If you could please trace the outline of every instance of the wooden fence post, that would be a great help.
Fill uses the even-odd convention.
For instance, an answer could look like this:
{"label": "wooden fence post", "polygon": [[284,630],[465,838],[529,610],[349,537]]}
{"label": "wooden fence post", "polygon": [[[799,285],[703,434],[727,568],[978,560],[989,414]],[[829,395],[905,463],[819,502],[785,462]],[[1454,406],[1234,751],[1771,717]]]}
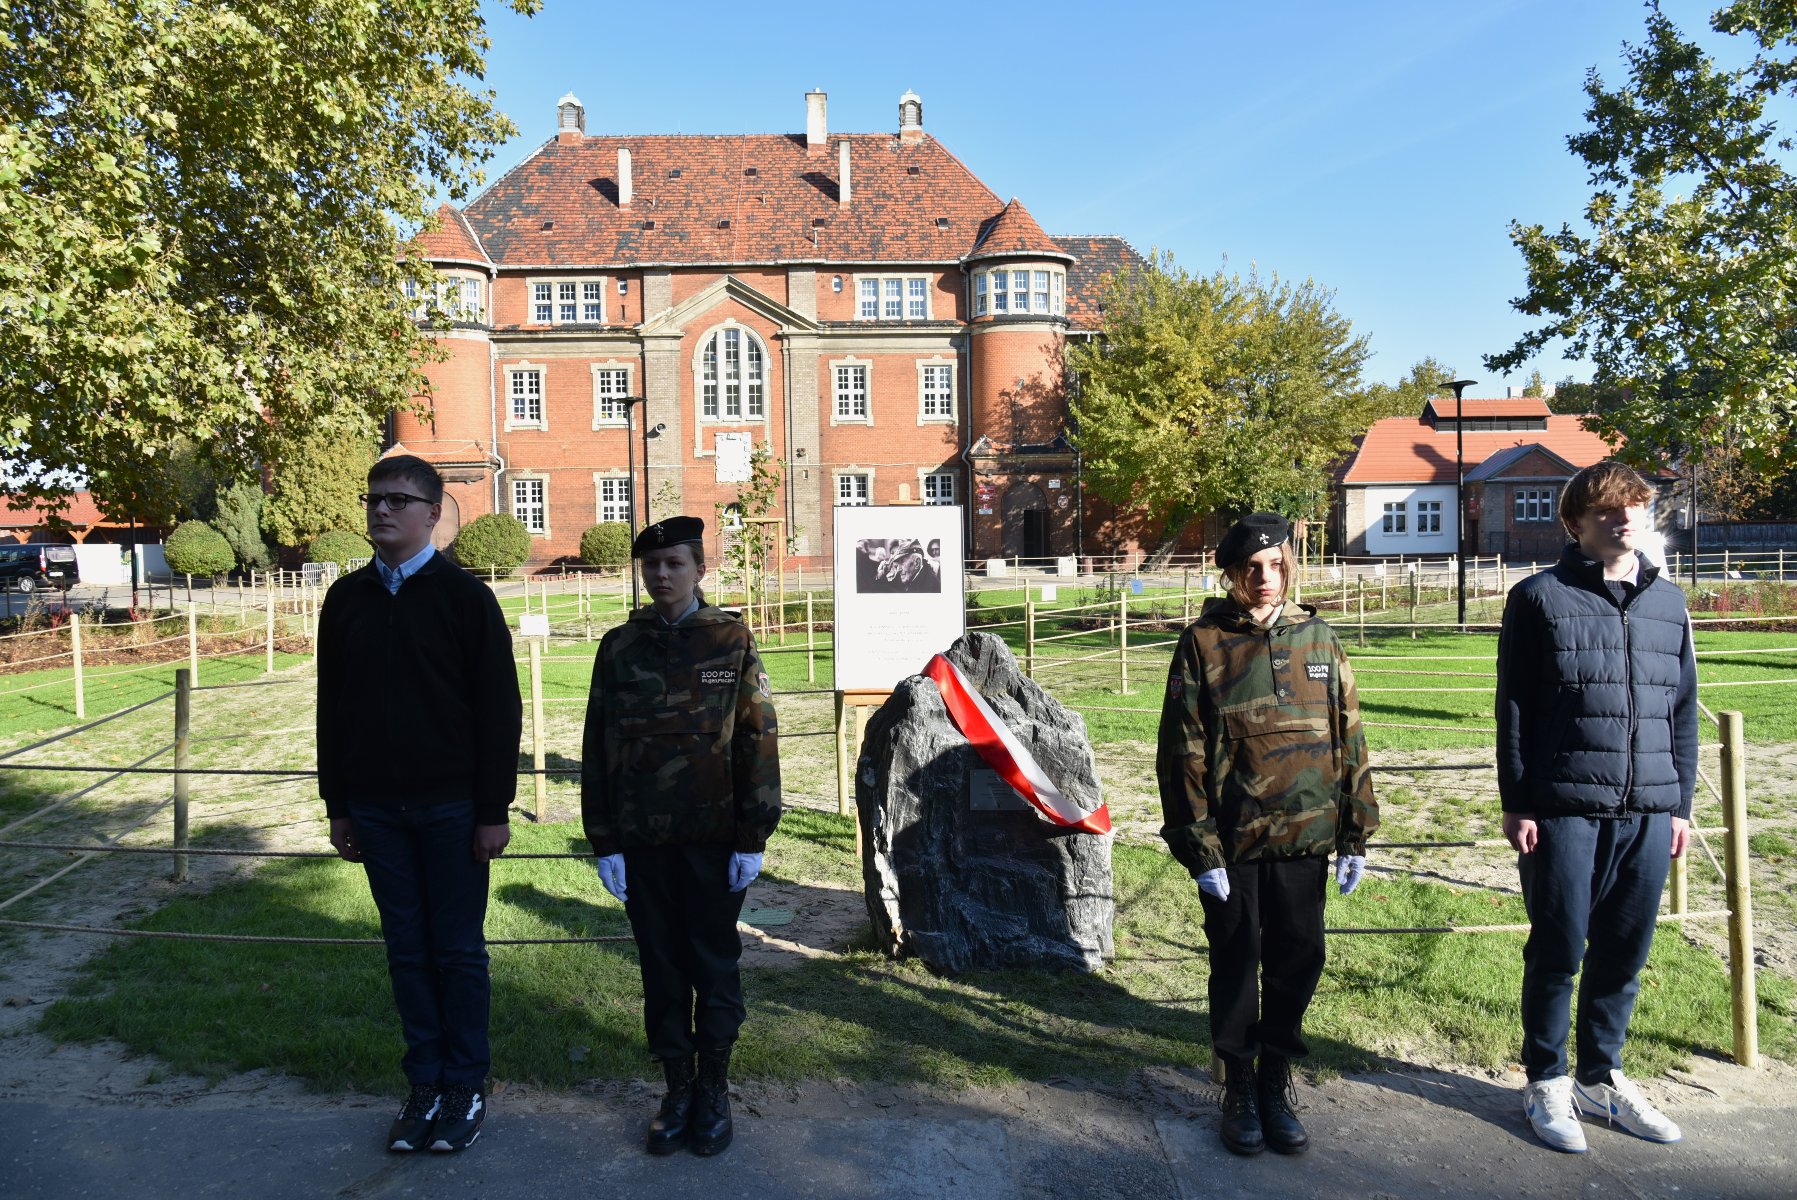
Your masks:
{"label": "wooden fence post", "polygon": [[270,580],[265,576],[265,583],[269,583],[266,599],[266,636],[265,673],[272,673],[274,669],[275,641],[275,591]]}
{"label": "wooden fence post", "polygon": [[173,800],[173,882],[182,883],[188,880],[188,868],[186,850],[188,843],[189,767],[192,676],[187,668],[176,671]]}
{"label": "wooden fence post", "polygon": [[1420,600],[1421,578],[1420,563],[1419,568],[1411,573],[1410,627],[1410,635],[1414,641],[1418,636],[1417,621],[1417,611]]}
{"label": "wooden fence post", "polygon": [[849,776],[847,708],[844,692],[838,687],[835,691],[835,734],[837,761],[837,781],[838,815],[849,815]]}
{"label": "wooden fence post", "polygon": [[1727,828],[1725,855],[1726,882],[1729,902],[1729,934],[1734,1056],[1738,1064],[1750,1068],[1758,1067],[1756,980],[1754,958],[1746,793],[1743,715],[1738,711],[1722,711],[1718,715],[1721,732],[1721,791]]}
{"label": "wooden fence post", "polygon": [[189,668],[193,682],[197,683],[198,673],[197,624],[197,612],[195,603],[190,599],[187,605],[187,629]]}
{"label": "wooden fence post", "polygon": [[83,658],[80,615],[78,611],[71,613],[70,626],[72,646],[74,696],[75,715],[78,721],[85,719],[85,710]]}
{"label": "wooden fence post", "polygon": [[814,607],[814,594],[808,590],[805,595],[806,630],[808,682],[814,685],[816,680]]}
{"label": "wooden fence post", "polygon": [[1688,911],[1688,873],[1687,864],[1690,857],[1688,853],[1672,860],[1669,875],[1669,913],[1676,915],[1681,915]]}
{"label": "wooden fence post", "polygon": [[1024,668],[1026,676],[1033,679],[1036,611],[1034,598],[1026,590],[1025,613],[1025,645]]}
{"label": "wooden fence post", "polygon": [[532,715],[532,741],[534,816],[539,826],[545,820],[546,798],[546,736],[544,726],[544,703],[542,677],[542,637],[533,636],[528,639],[531,707]]}
{"label": "wooden fence post", "polygon": [[1126,695],[1130,694],[1127,656],[1128,652],[1128,592],[1119,595],[1118,627],[1119,635],[1120,693]]}
{"label": "wooden fence post", "polygon": [[1366,615],[1364,579],[1364,575],[1356,577],[1356,592],[1358,616],[1358,644],[1360,648],[1364,649],[1366,645]]}

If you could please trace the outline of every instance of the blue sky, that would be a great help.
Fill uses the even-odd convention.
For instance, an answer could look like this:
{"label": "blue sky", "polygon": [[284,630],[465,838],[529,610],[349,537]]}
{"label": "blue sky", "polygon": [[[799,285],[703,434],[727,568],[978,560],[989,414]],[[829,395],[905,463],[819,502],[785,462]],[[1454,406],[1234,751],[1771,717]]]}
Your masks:
{"label": "blue sky", "polygon": [[[1585,71],[1619,81],[1621,43],[1641,40],[1645,10],[1639,0],[1516,0],[1210,3],[934,3],[770,6],[746,4],[617,5],[586,0],[551,0],[528,21],[490,3],[489,84],[522,133],[488,165],[491,178],[553,134],[555,101],[570,89],[586,104],[589,133],[802,132],[806,90],[826,90],[832,131],[895,130],[899,95],[911,88],[924,99],[924,126],[1002,196],[1018,196],[1051,234],[1121,234],[1141,250],[1168,249],[1190,270],[1255,267],[1334,288],[1337,307],[1371,343],[1368,378],[1394,381],[1427,354],[1481,382],[1474,394],[1499,394],[1507,381],[1484,369],[1480,356],[1505,349],[1527,325],[1508,304],[1525,286],[1520,257],[1507,238],[1508,222],[1577,223],[1589,190],[1564,141],[1583,126]],[[1663,8],[1686,32],[1719,49],[1729,43],[1706,29],[1710,3],[1665,0]],[[1535,363],[1550,381],[1589,372],[1556,356]]]}

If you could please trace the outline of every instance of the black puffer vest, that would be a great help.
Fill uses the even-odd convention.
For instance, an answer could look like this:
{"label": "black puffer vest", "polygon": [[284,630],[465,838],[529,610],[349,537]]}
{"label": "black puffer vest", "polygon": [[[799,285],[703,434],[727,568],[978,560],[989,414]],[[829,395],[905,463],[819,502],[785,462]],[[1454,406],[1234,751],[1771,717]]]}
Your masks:
{"label": "black puffer vest", "polygon": [[1523,716],[1523,782],[1535,810],[1543,815],[1625,815],[1631,812],[1679,812],[1684,802],[1674,751],[1673,707],[1680,680],[1688,617],[1682,591],[1642,558],[1638,591],[1621,606],[1603,581],[1602,566],[1571,545],[1554,569],[1518,584],[1508,602],[1534,608],[1513,614],[1530,628],[1537,680]]}

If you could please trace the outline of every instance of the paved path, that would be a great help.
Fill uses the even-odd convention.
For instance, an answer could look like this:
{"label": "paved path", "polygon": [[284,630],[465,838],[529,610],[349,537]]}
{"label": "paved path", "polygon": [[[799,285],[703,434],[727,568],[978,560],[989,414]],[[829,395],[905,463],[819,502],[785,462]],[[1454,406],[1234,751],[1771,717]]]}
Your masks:
{"label": "paved path", "polygon": [[[1101,1197],[1170,1200],[1222,1197],[1424,1197],[1779,1198],[1797,1196],[1797,1103],[1744,1107],[1698,1086],[1663,1091],[1688,1134],[1682,1145],[1657,1146],[1589,1125],[1590,1154],[1566,1157],[1538,1147],[1525,1128],[1515,1087],[1460,1075],[1420,1071],[1372,1075],[1300,1090],[1315,1147],[1308,1156],[1238,1159],[1221,1150],[1202,1079],[1164,1071],[1148,1085],[1096,1091],[1075,1085],[1038,1085],[941,1101],[817,1087],[807,1095],[752,1088],[739,1106],[737,1142],[721,1158],[649,1158],[638,1149],[649,1089],[621,1098],[507,1106],[502,1094],[478,1144],[463,1155],[388,1155],[378,1144],[388,1113],[372,1101],[242,1106],[227,1095],[178,1106],[143,1107],[14,1096],[0,1103],[0,1193],[12,1200],[76,1197],[374,1198],[425,1196],[534,1200],[557,1196],[758,1200],[765,1197],[1019,1200]],[[1738,1084],[1754,1078],[1727,1067]]]}

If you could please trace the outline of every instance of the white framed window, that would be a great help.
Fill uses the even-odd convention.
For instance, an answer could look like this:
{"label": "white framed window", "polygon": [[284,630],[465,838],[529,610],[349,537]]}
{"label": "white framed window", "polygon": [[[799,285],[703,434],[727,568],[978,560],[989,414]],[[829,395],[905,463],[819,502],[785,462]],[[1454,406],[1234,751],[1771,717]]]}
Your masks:
{"label": "white framed window", "polygon": [[1417,501],[1416,506],[1416,531],[1419,535],[1432,534],[1440,534],[1442,530],[1441,521],[1442,501]]}
{"label": "white framed window", "polygon": [[856,315],[858,320],[924,320],[930,318],[930,277],[921,275],[902,276],[860,276],[857,280],[857,302]]}
{"label": "white framed window", "polygon": [[974,312],[976,316],[986,315],[988,310],[988,275],[984,272],[975,274],[974,279],[975,294],[974,299]]}
{"label": "white framed window", "polygon": [[631,371],[628,366],[596,365],[592,368],[594,391],[594,413],[592,426],[595,430],[605,426],[625,425],[628,419],[628,398],[631,394]]}
{"label": "white framed window", "polygon": [[954,420],[954,364],[947,362],[924,362],[919,364],[920,388],[919,422],[948,421]]}
{"label": "white framed window", "polygon": [[951,505],[956,502],[955,489],[955,474],[951,472],[937,472],[923,475],[922,482],[923,503],[931,505]]}
{"label": "white framed window", "polygon": [[833,365],[833,421],[855,421],[866,422],[871,420],[868,391],[868,365],[856,363],[839,363]]}
{"label": "white framed window", "polygon": [[996,269],[976,275],[975,292],[975,316],[987,313],[985,295],[990,289],[990,311],[995,314],[1024,314],[1065,315],[1065,273],[1059,269],[1033,269]]}
{"label": "white framed window", "polygon": [[1407,505],[1401,502],[1383,504],[1382,524],[1381,531],[1388,535],[1405,535],[1407,531]]}
{"label": "white framed window", "polygon": [[1032,305],[1032,311],[1040,313],[1047,313],[1051,312],[1049,294],[1049,283],[1050,273],[1045,270],[1038,270],[1033,272]]}
{"label": "white framed window", "polygon": [[528,280],[531,323],[540,325],[563,324],[601,324],[605,321],[604,304],[605,287],[603,278],[561,280]]}
{"label": "white framed window", "polygon": [[1022,270],[1011,271],[1011,305],[1013,313],[1027,313],[1029,309],[1029,272]]}
{"label": "white framed window", "polygon": [[633,497],[632,480],[626,475],[595,475],[596,520],[600,522],[616,522],[627,523],[630,519],[630,510]]}
{"label": "white framed window", "polygon": [[1065,315],[1064,277],[1061,272],[1050,272],[1051,298],[1051,312],[1056,315]]}
{"label": "white framed window", "polygon": [[1519,522],[1546,522],[1555,519],[1555,488],[1518,488],[1514,497],[1514,521]]}
{"label": "white framed window", "polygon": [[718,330],[702,342],[699,354],[699,398],[701,419],[711,421],[760,421],[764,419],[766,406],[765,353],[758,339],[746,329],[731,325]]}
{"label": "white framed window", "polygon": [[541,367],[521,365],[508,370],[508,402],[506,428],[546,428],[544,400],[544,372]]}
{"label": "white framed window", "polygon": [[546,493],[547,481],[541,478],[515,478],[511,480],[513,514],[533,535],[546,535],[548,531]]}
{"label": "white framed window", "polygon": [[870,502],[870,474],[855,472],[841,472],[836,475],[837,493],[836,506],[867,506]]}

